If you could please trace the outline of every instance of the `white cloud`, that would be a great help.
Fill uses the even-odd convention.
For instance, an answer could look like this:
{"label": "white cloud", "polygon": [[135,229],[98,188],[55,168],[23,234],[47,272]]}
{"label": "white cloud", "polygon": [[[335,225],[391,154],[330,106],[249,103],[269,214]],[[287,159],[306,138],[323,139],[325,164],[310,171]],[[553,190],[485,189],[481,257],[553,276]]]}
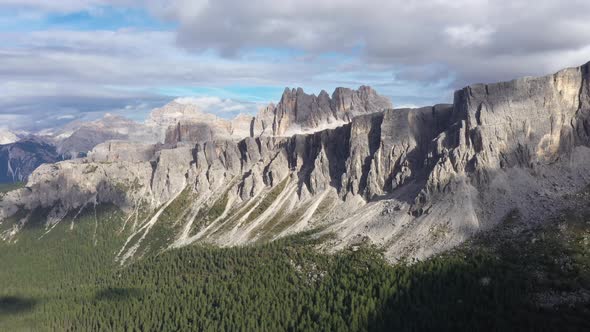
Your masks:
{"label": "white cloud", "polygon": [[490,44],[490,38],[495,30],[490,27],[475,27],[472,25],[468,24],[466,25],[456,26],[452,26],[445,28],[445,32],[448,36],[450,40],[451,44],[462,47],[484,46]]}
{"label": "white cloud", "polygon": [[395,108],[400,108],[398,109],[407,108],[418,108],[419,106],[415,104],[402,104],[400,105],[395,105]]}
{"label": "white cloud", "polygon": [[185,105],[194,105],[198,107],[200,111],[207,113],[219,114],[222,115],[226,114],[233,115],[237,113],[256,113],[258,107],[256,103],[238,101],[230,99],[224,99],[214,96],[203,96],[201,97],[184,97],[176,98],[174,102]]}
{"label": "white cloud", "polygon": [[[508,1],[467,0],[459,1],[431,0],[417,1],[395,0],[312,0],[284,1],[262,0],[251,2],[236,0],[218,0],[200,4],[197,11],[184,1],[153,1],[151,3],[166,2],[169,7],[165,17],[179,24],[178,41],[181,46],[193,51],[216,50],[225,56],[238,56],[258,47],[297,49],[312,55],[328,52],[360,54],[362,62],[366,65],[378,64],[387,68],[441,64],[447,66],[456,78],[455,87],[471,82],[503,80],[523,75],[539,74],[590,61],[590,54],[566,61],[564,55],[590,46],[590,2],[579,0],[568,1],[540,0],[533,5],[526,0]],[[489,71],[490,65],[495,71]],[[542,57],[549,60],[538,60]]]}
{"label": "white cloud", "polygon": [[209,0],[182,0],[160,1],[154,1],[148,0],[147,3],[151,10],[161,16],[173,19],[178,18],[183,21],[189,21],[197,18],[201,13],[209,4]]}
{"label": "white cloud", "polygon": [[[164,31],[143,31],[134,29],[79,31],[53,29],[38,31],[0,32],[0,119],[18,114],[18,126],[33,123],[30,119],[54,121],[57,115],[114,110],[141,112],[166,100],[157,94],[160,89],[179,87],[223,88],[229,86],[302,86],[308,91],[330,90],[337,86],[357,87],[362,84],[372,85],[380,92],[392,97],[394,104],[422,105],[450,101],[453,89],[472,83],[505,80],[520,76],[546,74],[567,66],[579,65],[590,60],[590,1],[539,0],[532,6],[530,1],[446,0],[405,1],[399,0],[257,0],[253,1],[229,0],[146,0],[66,0],[62,1],[0,0],[0,9],[20,8],[15,15],[36,17],[47,12],[68,13],[83,10],[94,12],[106,6],[134,6],[148,8],[154,16],[172,23],[176,30]],[[232,97],[231,103],[222,99],[209,101],[218,112],[240,112],[250,108]]]}

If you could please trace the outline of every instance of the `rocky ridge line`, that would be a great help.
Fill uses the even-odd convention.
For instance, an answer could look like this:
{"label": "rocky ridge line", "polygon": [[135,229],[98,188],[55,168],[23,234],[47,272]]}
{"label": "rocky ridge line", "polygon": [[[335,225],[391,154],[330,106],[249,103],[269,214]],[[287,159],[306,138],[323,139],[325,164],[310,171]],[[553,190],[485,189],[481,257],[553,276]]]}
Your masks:
{"label": "rocky ridge line", "polygon": [[[242,140],[215,140],[146,152],[142,160],[120,158],[114,163],[111,154],[126,156],[111,145],[102,156],[41,166],[32,176],[26,188],[7,194],[0,204],[0,218],[5,219],[22,207],[29,211],[41,206],[51,208],[51,216],[59,216],[88,204],[112,202],[132,215],[141,209],[160,211],[172,201],[188,197],[190,202],[176,224],[181,224],[169,246],[179,246],[198,241],[209,242],[224,246],[263,241],[321,226],[337,237],[324,246],[331,250],[366,242],[384,247],[390,259],[425,257],[457,245],[480,230],[494,227],[510,210],[519,209],[525,216],[546,215],[557,209],[565,194],[575,192],[590,182],[589,114],[590,110],[590,63],[581,67],[565,69],[553,75],[494,84],[469,86],[456,92],[453,105],[440,105],[416,109],[398,109],[352,117],[350,124],[309,134],[286,137],[249,137]],[[158,219],[141,220],[133,233],[144,240]],[[141,243],[130,243],[122,249],[121,257],[132,257],[142,247]]]}

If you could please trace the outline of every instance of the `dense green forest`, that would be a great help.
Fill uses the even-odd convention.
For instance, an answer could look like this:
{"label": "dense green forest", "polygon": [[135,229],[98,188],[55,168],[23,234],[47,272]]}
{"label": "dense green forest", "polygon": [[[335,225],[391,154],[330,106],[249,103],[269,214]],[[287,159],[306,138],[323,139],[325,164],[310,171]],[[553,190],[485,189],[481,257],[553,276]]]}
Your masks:
{"label": "dense green forest", "polygon": [[238,248],[217,248],[205,246],[191,246],[144,257],[124,266],[115,262],[114,257],[129,234],[122,228],[123,216],[114,206],[87,207],[80,215],[69,216],[48,233],[43,225],[33,222],[45,211],[34,211],[31,221],[11,243],[0,243],[0,331],[90,331],[356,331],[430,331],[589,330],[590,309],[588,305],[560,305],[552,309],[544,309],[533,303],[534,295],[549,291],[566,292],[590,288],[589,226],[584,215],[570,213],[542,228],[517,235],[512,231],[519,218],[517,211],[510,215],[501,227],[453,251],[422,262],[410,262],[393,265],[386,263],[378,250],[363,246],[333,254],[322,253],[315,249],[322,239],[310,232],[270,243]]}

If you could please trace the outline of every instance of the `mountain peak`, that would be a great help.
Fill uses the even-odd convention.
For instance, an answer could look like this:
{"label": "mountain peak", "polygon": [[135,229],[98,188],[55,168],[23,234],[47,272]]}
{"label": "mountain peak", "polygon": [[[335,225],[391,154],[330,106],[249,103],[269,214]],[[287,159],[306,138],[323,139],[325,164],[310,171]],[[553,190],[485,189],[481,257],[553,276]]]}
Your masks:
{"label": "mountain peak", "polygon": [[331,98],[325,90],[321,90],[318,96],[311,94],[306,94],[301,87],[294,89],[286,87],[280,101],[271,112],[267,109],[259,113],[253,127],[253,135],[261,135],[288,136],[295,133],[310,132],[341,125],[350,121],[351,118],[357,115],[377,112],[394,107],[389,98],[378,95],[371,87],[361,86],[357,91],[349,88],[338,87],[334,91]]}
{"label": "mountain peak", "polygon": [[18,141],[18,136],[14,133],[11,131],[7,129],[0,129],[0,145],[9,144]]}

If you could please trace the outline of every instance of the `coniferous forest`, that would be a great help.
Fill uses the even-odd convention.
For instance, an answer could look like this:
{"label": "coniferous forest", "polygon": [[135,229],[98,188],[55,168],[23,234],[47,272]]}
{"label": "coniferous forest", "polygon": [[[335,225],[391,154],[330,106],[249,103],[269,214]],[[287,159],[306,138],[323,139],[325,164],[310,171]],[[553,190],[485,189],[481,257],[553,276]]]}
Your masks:
{"label": "coniferous forest", "polygon": [[[460,331],[555,330],[567,326],[572,330],[588,329],[589,306],[567,306],[549,310],[533,304],[531,298],[537,292],[547,289],[569,290],[590,285],[587,249],[578,237],[588,233],[590,227],[580,219],[570,218],[576,227],[571,232],[536,242],[508,239],[494,247],[485,236],[469,245],[421,262],[386,263],[379,251],[368,246],[355,247],[335,254],[322,253],[316,246],[324,239],[308,233],[264,244],[235,248],[221,248],[199,245],[166,251],[142,257],[122,267],[113,259],[127,235],[120,228],[122,215],[116,208],[100,205],[96,211],[90,210],[73,220],[63,220],[50,232],[34,222],[28,224],[16,241],[0,244],[0,331],[350,331]],[[562,271],[553,259],[564,253],[574,257],[572,270]],[[543,284],[533,277],[538,268],[550,276]],[[508,226],[518,216],[506,220]],[[569,236],[567,242],[558,236]]]}

